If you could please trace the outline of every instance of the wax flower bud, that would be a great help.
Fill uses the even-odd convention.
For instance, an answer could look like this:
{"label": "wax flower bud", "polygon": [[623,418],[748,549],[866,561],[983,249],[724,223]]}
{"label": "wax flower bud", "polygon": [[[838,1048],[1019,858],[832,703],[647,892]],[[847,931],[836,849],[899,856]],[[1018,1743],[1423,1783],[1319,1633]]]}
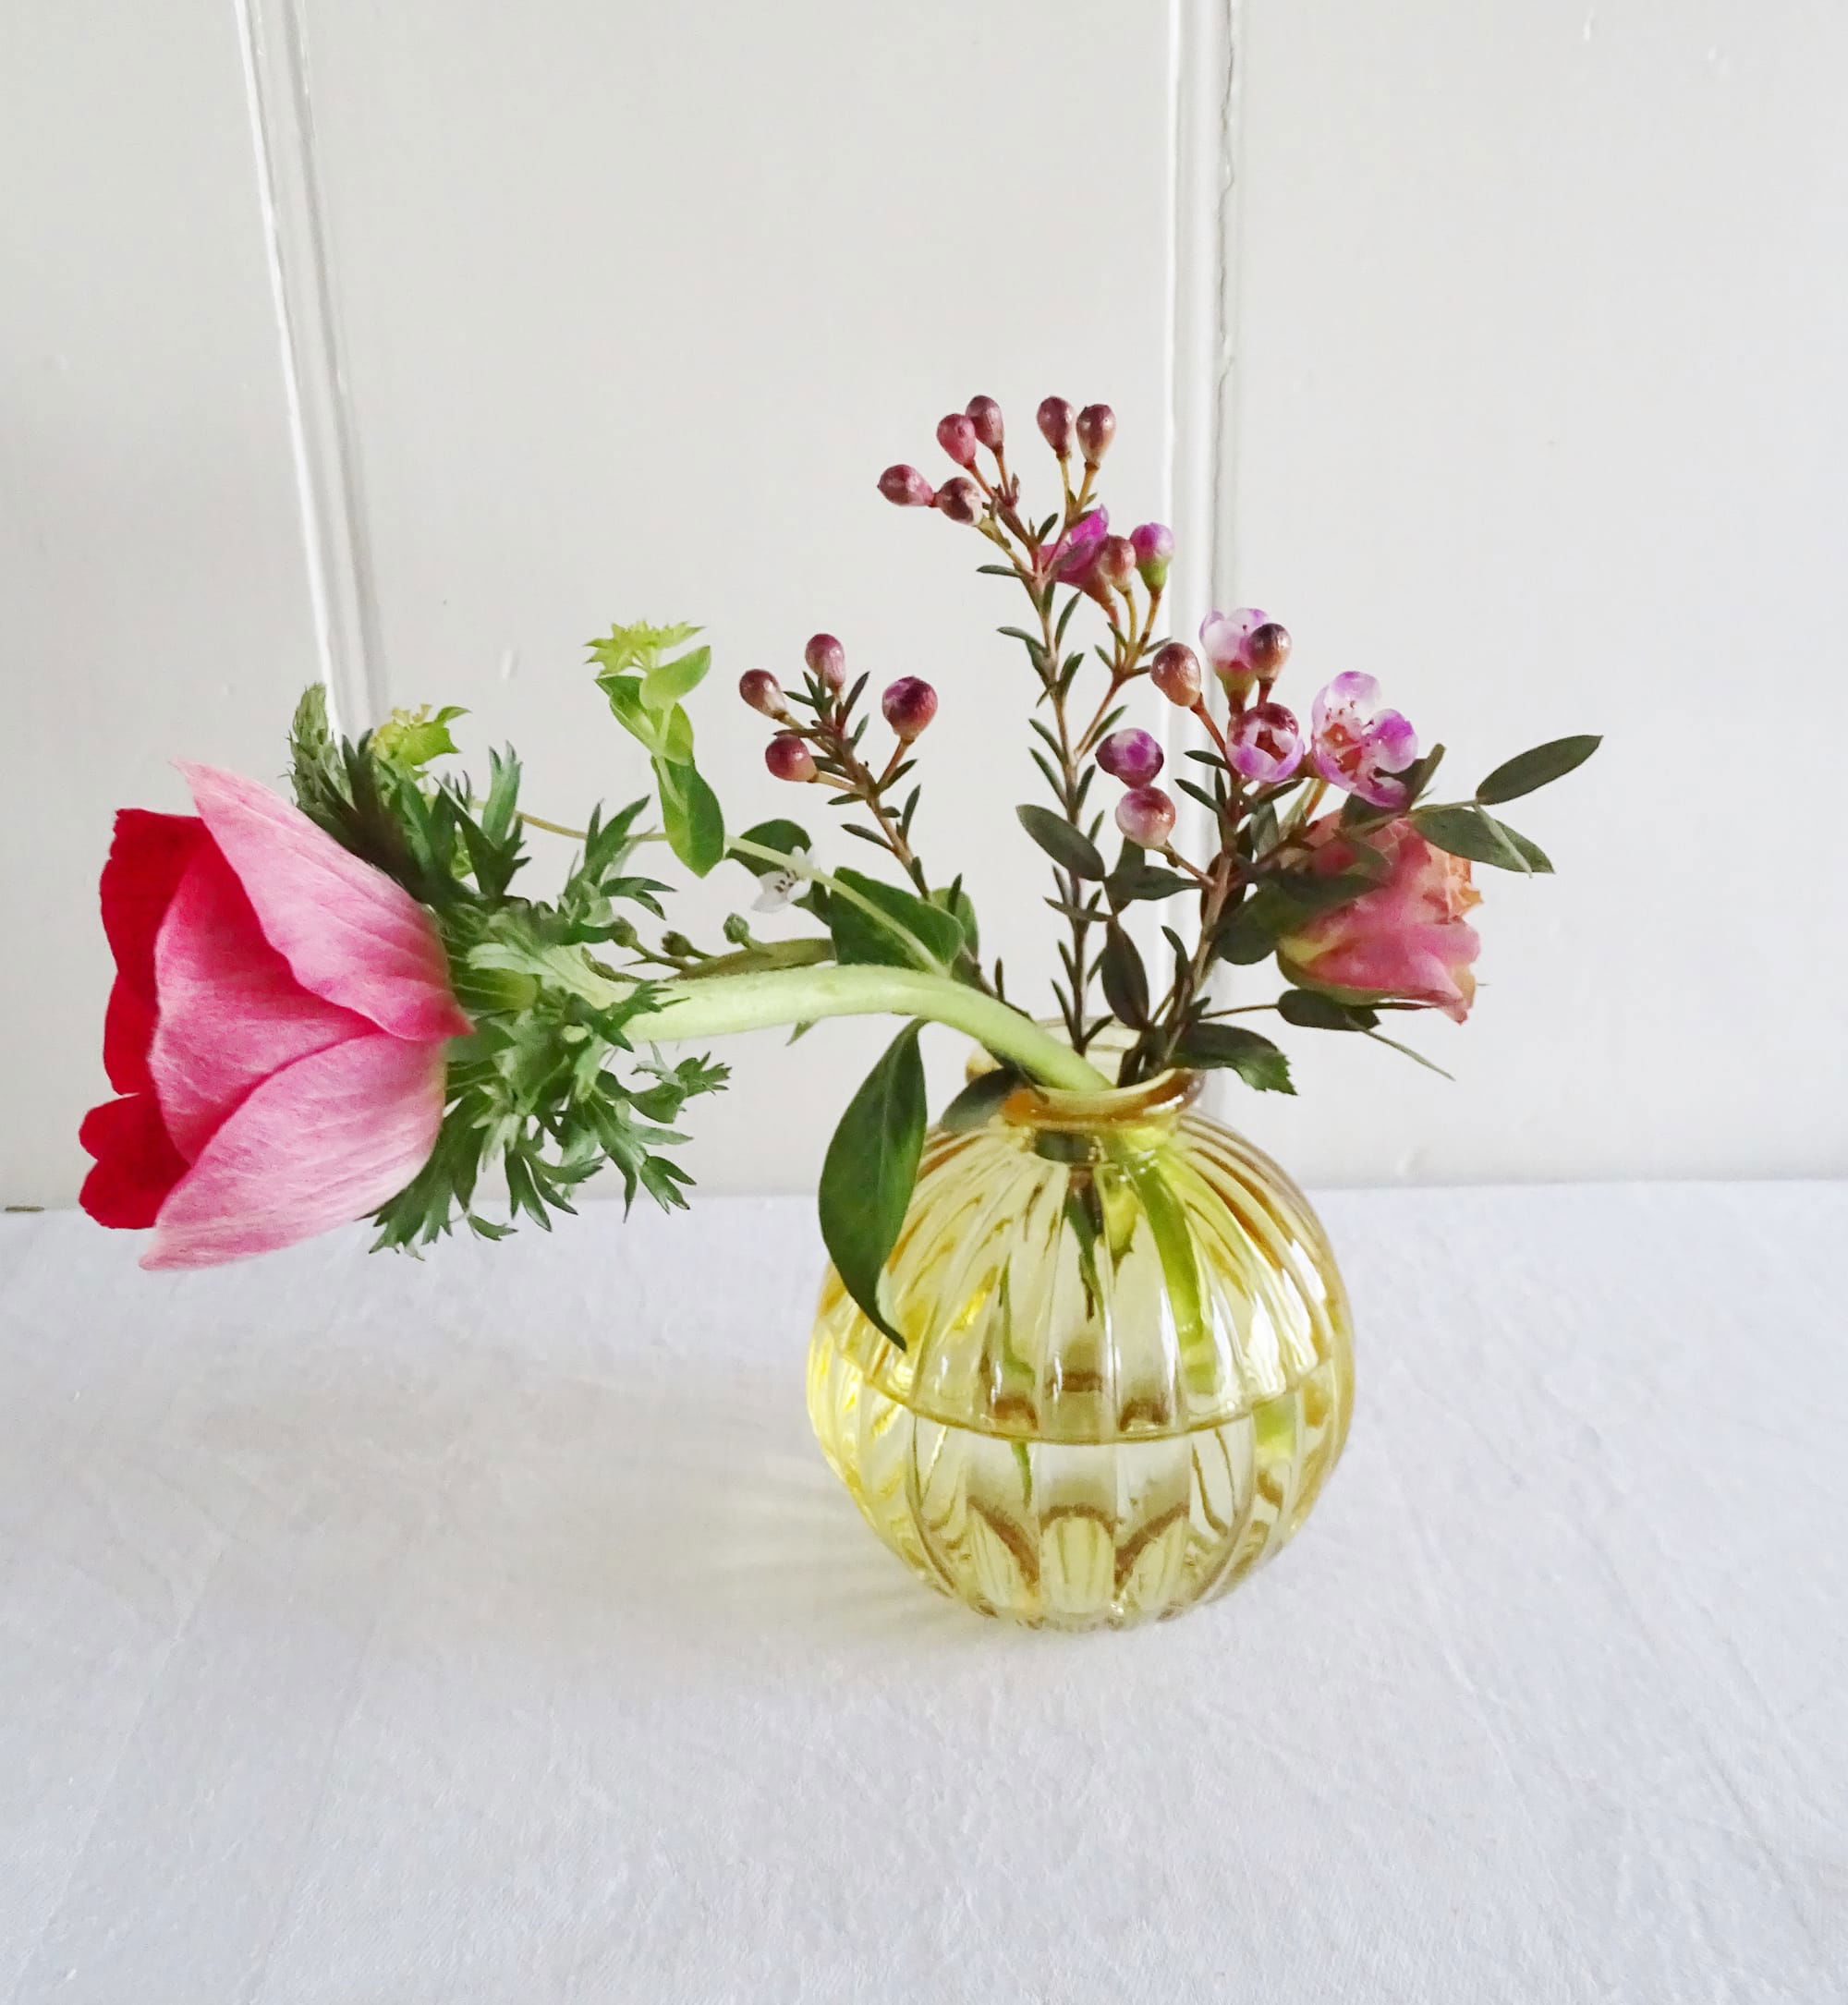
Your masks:
{"label": "wax flower bud", "polygon": [[1268,687],[1277,680],[1289,656],[1293,643],[1288,631],[1279,622],[1267,621],[1253,631],[1246,644],[1246,656],[1260,685]]}
{"label": "wax flower bud", "polygon": [[985,510],[985,498],[978,486],[970,480],[958,476],[948,480],[937,491],[934,506],[950,520],[967,526],[979,522]]}
{"label": "wax flower bud", "polygon": [[765,750],[765,763],[772,774],[779,779],[797,783],[805,783],[816,777],[816,764],[809,747],[802,738],[790,733],[783,733],[772,738]]}
{"label": "wax flower bud", "polygon": [[1191,709],[1199,699],[1203,687],[1200,663],[1193,650],[1185,643],[1171,640],[1158,650],[1150,664],[1150,678],[1156,688],[1172,702],[1185,709]]}
{"label": "wax flower bud", "polygon": [[1076,419],[1077,440],[1087,468],[1094,468],[1101,462],[1112,441],[1116,427],[1116,419],[1112,409],[1108,405],[1093,404],[1080,411]]}
{"label": "wax flower bud", "polygon": [[1241,714],[1234,722],[1229,735],[1228,759],[1234,770],[1246,779],[1258,784],[1270,784],[1290,778],[1305,758],[1306,746],[1295,715],[1282,704],[1265,700]]}
{"label": "wax flower bud", "polygon": [[942,419],[936,428],[937,441],[948,456],[960,467],[967,468],[974,463],[979,442],[977,427],[970,417],[960,413],[952,413]]}
{"label": "wax flower bud", "polygon": [[1038,428],[1048,444],[1061,461],[1067,459],[1073,449],[1075,434],[1074,409],[1067,401],[1058,396],[1049,396],[1041,402],[1035,416]]}
{"label": "wax flower bud", "polygon": [[1162,848],[1173,833],[1176,817],[1175,804],[1166,791],[1149,784],[1125,794],[1117,804],[1114,820],[1119,832],[1128,840],[1144,848]]}
{"label": "wax flower bud", "polygon": [[1159,743],[1150,734],[1138,728],[1125,728],[1109,735],[1097,748],[1097,763],[1108,774],[1131,787],[1147,787],[1161,770],[1164,755]]}
{"label": "wax flower bud", "polygon": [[906,464],[896,464],[885,469],[879,478],[878,488],[882,496],[895,505],[910,507],[930,507],[935,499],[935,492],[930,484],[918,469]]}
{"label": "wax flower bud", "polygon": [[1258,676],[1247,650],[1253,634],[1269,623],[1268,615],[1259,609],[1246,606],[1231,613],[1210,612],[1201,624],[1199,638],[1207,659],[1232,694],[1247,695]]}
{"label": "wax flower bud", "polygon": [[921,678],[906,676],[896,680],[886,688],[881,699],[881,710],[886,721],[901,742],[907,743],[921,734],[933,719],[938,708],[938,698],[934,687]]}
{"label": "wax flower bud", "polygon": [[1131,536],[1137,566],[1146,587],[1152,592],[1163,589],[1167,581],[1174,543],[1172,532],[1165,525],[1147,523],[1136,528]]}
{"label": "wax flower bud", "polygon": [[840,640],[831,634],[818,633],[810,638],[805,648],[804,658],[808,670],[830,689],[838,692],[845,685],[847,675],[845,650]]}
{"label": "wax flower bud", "polygon": [[1105,582],[1118,590],[1126,590],[1137,575],[1136,554],[1131,539],[1113,535],[1105,538],[1099,552],[1099,570]]}
{"label": "wax flower bud", "polygon": [[1004,429],[1001,407],[993,397],[979,394],[971,399],[966,408],[966,415],[974,426],[978,441],[982,446],[998,453],[1003,444]]}
{"label": "wax flower bud", "polygon": [[787,714],[784,692],[776,677],[766,670],[752,670],[740,676],[738,687],[739,696],[748,706],[768,717],[782,718]]}

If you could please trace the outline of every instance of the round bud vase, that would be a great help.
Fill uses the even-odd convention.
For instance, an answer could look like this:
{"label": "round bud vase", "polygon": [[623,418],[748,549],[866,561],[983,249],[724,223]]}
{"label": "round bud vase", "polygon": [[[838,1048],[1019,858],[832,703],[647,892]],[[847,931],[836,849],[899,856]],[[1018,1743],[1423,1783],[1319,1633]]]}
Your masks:
{"label": "round bud vase", "polygon": [[888,1311],[907,1343],[902,1351],[869,1322],[829,1270],[808,1361],[809,1414],[826,1456],[874,1530],[922,1579],[983,1614],[1064,1630],[1125,1626],[1180,1613],[1231,1588],[1289,1539],[1308,1513],[1344,1442],[1353,1400],[1348,1304],[1326,1238],[1306,1199],[1276,1165],[1222,1124],[1194,1111],[1198,1075],[1173,1073],[1137,1086],[1079,1095],[1020,1087],[973,1133],[930,1132],[906,1223],[886,1271]]}

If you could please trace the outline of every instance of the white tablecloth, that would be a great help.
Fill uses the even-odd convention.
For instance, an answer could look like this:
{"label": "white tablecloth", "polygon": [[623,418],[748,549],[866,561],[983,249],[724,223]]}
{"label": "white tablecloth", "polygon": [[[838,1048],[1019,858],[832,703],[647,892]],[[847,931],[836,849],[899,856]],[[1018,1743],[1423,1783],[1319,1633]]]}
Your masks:
{"label": "white tablecloth", "polygon": [[805,1202],[709,1199],[674,1221],[598,1207],[553,1238],[369,1259],[352,1236],[215,1274],[142,1276],[132,1240],[61,1215],[0,1227],[0,1997],[22,2005],[475,2005],[1161,2000],[1824,2004],[1848,1999],[1848,1364],[1841,1277],[1848,1185],[1335,1193],[1322,1201],[1360,1318],[1359,1410],[1344,1464],[1297,1544],[1227,1601],[1153,1630],[1076,1638],[1002,1630],[921,1589],[865,1530],[807,1435],[801,1360],[818,1249]]}

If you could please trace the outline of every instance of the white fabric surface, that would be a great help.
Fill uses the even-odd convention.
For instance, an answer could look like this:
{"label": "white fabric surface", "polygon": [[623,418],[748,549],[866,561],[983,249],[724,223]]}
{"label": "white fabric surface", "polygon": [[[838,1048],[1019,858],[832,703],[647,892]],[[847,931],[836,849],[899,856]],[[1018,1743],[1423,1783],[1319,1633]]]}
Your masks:
{"label": "white fabric surface", "polygon": [[134,1242],[69,1216],[6,1220],[0,1239],[0,1999],[130,2005],[595,2001],[1357,2001],[1814,2004],[1848,1999],[1848,1364],[1836,1270],[1848,1231],[1848,1185],[1337,1193],[1322,1200],[1360,1318],[1358,1416],[1344,1464],[1296,1545],[1226,1601],[1155,1630],[1074,1638],[1004,1631],[930,1595],[875,1542],[819,1459],[803,1416],[801,1360],[819,1251],[803,1202],[711,1199],[675,1221],[596,1208],[557,1237],[368,1260],[356,1235],[216,1274],[141,1276]]}

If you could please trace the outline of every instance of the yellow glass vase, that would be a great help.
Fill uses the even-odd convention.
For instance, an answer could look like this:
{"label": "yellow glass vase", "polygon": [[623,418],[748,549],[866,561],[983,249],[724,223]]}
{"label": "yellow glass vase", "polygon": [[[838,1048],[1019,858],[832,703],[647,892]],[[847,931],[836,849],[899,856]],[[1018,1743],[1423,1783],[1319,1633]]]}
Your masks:
{"label": "yellow glass vase", "polygon": [[1140,1086],[1081,1095],[1020,1088],[974,1133],[930,1132],[906,1224],[887,1269],[888,1309],[907,1347],[901,1352],[860,1313],[832,1270],[824,1282],[808,1363],[809,1414],[825,1454],[875,1531],[925,1580],[982,1613],[1064,1630],[1125,1625],[1175,1614],[1226,1591],[1284,1543],[1308,1513],[1343,1444],[1353,1402],[1349,1308],[1328,1242],[1307,1200],[1275,1164],[1222,1125],[1192,1111],[1198,1076],[1171,1073]]}

